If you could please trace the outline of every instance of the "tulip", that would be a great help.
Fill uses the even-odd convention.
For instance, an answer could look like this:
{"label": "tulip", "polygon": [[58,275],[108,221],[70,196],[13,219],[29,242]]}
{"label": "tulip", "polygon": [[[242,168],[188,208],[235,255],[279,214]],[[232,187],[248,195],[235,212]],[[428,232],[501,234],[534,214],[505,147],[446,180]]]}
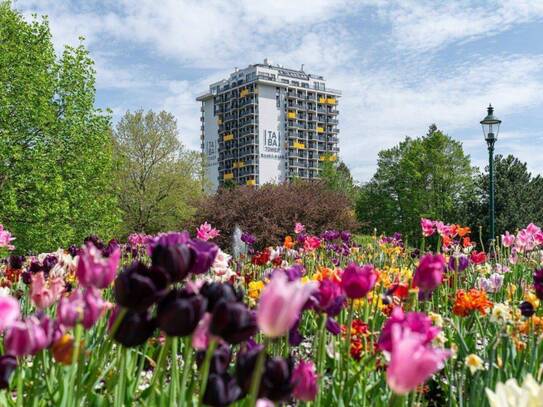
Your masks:
{"label": "tulip", "polygon": [[434,348],[430,345],[425,345],[426,340],[425,336],[407,329],[402,330],[400,326],[392,326],[392,349],[390,362],[387,369],[386,376],[387,382],[394,393],[402,395],[409,392],[425,382],[429,378],[437,371],[443,368],[445,360],[450,356],[450,352],[444,349]]}
{"label": "tulip", "polygon": [[524,317],[528,317],[528,318],[534,315],[535,311],[534,307],[531,302],[527,301],[525,301],[520,304],[520,309],[521,313]]}
{"label": "tulip", "polygon": [[[151,318],[148,311],[146,311],[139,313],[129,309],[124,316],[113,336],[116,341],[127,347],[133,347],[138,346],[146,342],[153,334],[156,328],[156,320]],[[109,323],[109,329],[111,330],[119,314],[117,309],[112,314]]]}
{"label": "tulip", "polygon": [[[236,378],[238,383],[244,392],[247,393],[250,391],[253,375],[258,357],[263,350],[261,346],[256,346],[244,352],[240,352],[237,356],[236,365]],[[262,392],[262,388],[260,386],[260,392]]]}
{"label": "tulip", "polygon": [[2,333],[5,329],[10,327],[20,316],[20,309],[19,302],[14,297],[7,295],[0,295],[0,333]]}
{"label": "tulip", "polygon": [[212,373],[209,376],[203,399],[205,405],[221,407],[230,405],[241,398],[243,394],[235,379],[226,373],[222,374]]}
{"label": "tulip", "polygon": [[209,223],[205,222],[202,224],[197,228],[197,232],[196,237],[201,240],[204,241],[212,240],[220,235],[220,231],[215,228],[212,227]]}
{"label": "tulip", "polygon": [[69,297],[62,298],[59,303],[57,310],[57,316],[60,323],[67,327],[73,327],[78,323],[82,323],[85,329],[90,329],[101,316],[105,308],[105,303],[101,297],[99,291],[90,287],[84,291],[78,290],[74,291]]}
{"label": "tulip", "polygon": [[64,280],[59,277],[51,278],[46,283],[44,272],[39,272],[32,275],[32,280],[30,290],[30,296],[32,301],[38,309],[43,309],[47,308],[58,301],[65,287]]}
{"label": "tulip", "polygon": [[39,321],[36,317],[30,317],[23,321],[15,321],[7,331],[4,338],[4,345],[6,353],[10,355],[16,356],[33,355],[48,346],[49,342],[46,334]]}
{"label": "tulip", "polygon": [[315,399],[317,392],[317,376],[314,363],[310,361],[306,362],[302,360],[295,368],[292,374],[292,383],[294,386],[293,394],[296,399],[307,402],[312,401]]}
{"label": "tulip", "polygon": [[267,358],[263,375],[262,374],[261,392],[264,397],[276,402],[288,399],[291,395],[294,387],[292,379],[293,365],[293,361],[291,357],[287,358],[275,357],[273,358]]}
{"label": "tulip", "polygon": [[15,239],[7,229],[6,231],[1,223],[0,226],[0,248],[4,248],[3,247],[7,248],[7,250],[13,250],[16,248],[10,243]]}
{"label": "tulip", "polygon": [[222,300],[228,302],[240,302],[242,299],[242,293],[236,291],[232,284],[228,283],[209,282],[205,282],[200,289],[199,293],[207,299],[207,311],[212,313],[215,306],[218,302]]}
{"label": "tulip", "polygon": [[432,321],[426,314],[419,312],[412,312],[404,313],[401,307],[395,307],[392,312],[390,317],[384,324],[377,344],[378,344],[379,349],[390,352],[392,351],[393,344],[392,339],[392,333],[393,327],[398,326],[403,330],[408,329],[421,335],[425,338],[424,344],[430,344],[433,340],[440,332],[439,328],[433,326]]}
{"label": "tulip", "polygon": [[68,334],[65,334],[53,343],[51,350],[54,358],[56,362],[66,365],[70,365],[72,363],[74,346],[74,337]]}
{"label": "tulip", "polygon": [[422,299],[428,299],[431,295],[434,289],[438,287],[442,283],[445,264],[444,256],[440,255],[427,254],[422,257],[413,277],[413,284],[420,289],[419,297]]}
{"label": "tulip", "polygon": [[0,389],[6,389],[9,387],[10,377],[17,367],[17,361],[15,357],[11,355],[5,355],[0,357]]}
{"label": "tulip", "polygon": [[296,225],[295,226],[294,230],[295,234],[299,234],[305,231],[305,226],[302,224],[298,222],[294,224]]}
{"label": "tulip", "polygon": [[344,270],[341,277],[341,286],[347,296],[352,299],[357,299],[365,297],[373,288],[377,279],[377,274],[371,264],[366,264],[361,267],[352,262]]}
{"label": "tulip", "polygon": [[435,233],[434,222],[428,219],[422,218],[421,219],[420,223],[421,227],[423,236],[426,237],[432,236]]}
{"label": "tulip", "polygon": [[117,245],[109,257],[104,257],[100,249],[90,242],[80,251],[76,274],[81,286],[88,288],[93,287],[101,289],[107,288],[115,278],[120,260],[121,250]]}
{"label": "tulip", "polygon": [[193,259],[192,260],[190,272],[194,274],[202,274],[206,272],[210,269],[214,262],[216,256],[218,252],[218,246],[213,243],[208,242],[196,239],[197,240],[191,240],[188,244],[192,252]]}
{"label": "tulip", "polygon": [[465,270],[469,265],[469,260],[467,256],[460,254],[461,255],[450,256],[448,264],[448,269],[451,271],[461,272]]}
{"label": "tulip", "polygon": [[289,282],[285,273],[281,272],[276,272],[269,283],[262,292],[258,306],[257,313],[258,326],[267,337],[278,337],[287,333],[297,320],[303,307],[306,303],[312,293],[316,290],[317,286],[316,282],[304,283],[300,281]]}
{"label": "tulip", "polygon": [[137,312],[142,312],[152,305],[165,294],[170,282],[168,275],[163,269],[154,267],[150,269],[143,264],[135,260],[130,266],[118,275],[114,285],[114,292],[116,303],[121,306],[131,309]]}
{"label": "tulip", "polygon": [[9,265],[11,269],[19,270],[20,269],[23,267],[24,260],[25,260],[24,256],[12,255],[10,255],[8,262]]}
{"label": "tulip", "polygon": [[[229,346],[225,344],[220,344],[216,349],[213,354],[211,358],[210,364],[210,368],[209,372],[221,375],[227,373],[228,368],[231,361],[231,351]],[[197,358],[196,358],[199,369],[200,368],[207,352],[201,351],[197,353]]]}
{"label": "tulip", "polygon": [[152,265],[163,269],[168,275],[172,282],[181,282],[186,278],[190,270],[191,265],[193,261],[193,253],[187,245],[183,244],[177,245],[158,245],[153,249],[152,256]]}
{"label": "tulip", "polygon": [[210,328],[212,334],[220,337],[230,344],[236,344],[247,340],[256,333],[257,328],[255,315],[242,303],[235,303],[222,300],[214,307]]}
{"label": "tulip", "polygon": [[210,313],[206,312],[199,322],[192,336],[192,347],[197,350],[202,351],[207,350],[209,343],[210,335],[210,326],[212,317]]}
{"label": "tulip", "polygon": [[501,236],[502,241],[502,245],[505,247],[511,247],[514,243],[516,238],[515,235],[511,235],[507,230],[504,235],[503,233]]}
{"label": "tulip", "polygon": [[157,320],[159,328],[165,332],[169,336],[186,336],[191,335],[206,312],[207,300],[203,296],[196,294],[185,289],[174,289],[158,303],[157,310]]}

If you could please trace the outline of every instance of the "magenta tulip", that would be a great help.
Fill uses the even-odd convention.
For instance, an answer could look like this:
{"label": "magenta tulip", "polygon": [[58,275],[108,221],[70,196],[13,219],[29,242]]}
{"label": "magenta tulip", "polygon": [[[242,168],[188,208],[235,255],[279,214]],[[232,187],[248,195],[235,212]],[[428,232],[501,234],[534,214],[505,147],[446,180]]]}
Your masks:
{"label": "magenta tulip", "polygon": [[397,394],[405,394],[422,384],[436,372],[444,367],[444,362],[451,355],[447,349],[435,348],[426,343],[426,336],[412,331],[409,329],[403,329],[398,325],[392,326],[392,349],[390,362],[388,366],[386,374],[387,382],[391,389]]}
{"label": "magenta tulip", "polygon": [[36,317],[31,317],[23,321],[15,321],[7,331],[4,339],[4,343],[6,354],[17,356],[32,355],[49,346],[50,342],[46,332],[45,331],[40,322]]}
{"label": "magenta tulip", "polygon": [[90,242],[80,251],[76,274],[81,286],[86,287],[93,287],[103,289],[109,286],[115,278],[120,261],[121,251],[119,246],[115,247],[109,257],[103,256],[102,252]]}
{"label": "magenta tulip", "polygon": [[64,290],[65,286],[64,280],[60,277],[50,278],[46,281],[44,272],[39,272],[32,275],[32,280],[30,290],[30,297],[38,309],[42,310],[50,306],[59,300],[61,295]]}
{"label": "magenta tulip", "polygon": [[312,293],[316,290],[318,286],[315,282],[303,283],[299,280],[289,282],[286,274],[280,270],[274,273],[270,282],[264,289],[261,295],[257,311],[257,322],[259,327],[266,336],[271,337],[278,337],[287,333],[297,320],[302,309]]}
{"label": "magenta tulip", "polygon": [[73,327],[78,323],[82,323],[85,329],[90,329],[102,315],[106,305],[100,295],[100,291],[90,288],[83,291],[79,290],[75,291],[68,297],[62,298],[59,303],[57,310],[57,316],[60,323],[67,327]]}
{"label": "magenta tulip", "polygon": [[20,316],[20,309],[19,302],[15,298],[8,295],[2,295],[0,298],[0,333],[11,326]]}
{"label": "magenta tulip", "polygon": [[442,283],[444,270],[445,270],[445,258],[440,254],[434,255],[430,253],[425,255],[422,257],[413,277],[413,284],[420,289],[419,297],[422,299],[428,299],[431,295],[434,289],[438,287]]}
{"label": "magenta tulip", "polygon": [[341,277],[341,285],[348,298],[357,299],[365,297],[374,286],[377,279],[377,274],[371,264],[367,264],[359,267],[356,263],[352,262],[344,270]]}
{"label": "magenta tulip", "polygon": [[317,383],[317,376],[314,363],[310,361],[306,362],[302,361],[294,368],[292,376],[292,382],[294,386],[293,394],[296,399],[307,402],[315,400],[318,388]]}

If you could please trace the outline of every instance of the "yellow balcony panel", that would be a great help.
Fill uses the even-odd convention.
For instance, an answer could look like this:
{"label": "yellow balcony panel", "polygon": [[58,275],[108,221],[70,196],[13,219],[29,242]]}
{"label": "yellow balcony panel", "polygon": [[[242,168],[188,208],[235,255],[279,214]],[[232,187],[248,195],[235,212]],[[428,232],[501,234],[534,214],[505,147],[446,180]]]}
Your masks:
{"label": "yellow balcony panel", "polygon": [[256,180],[252,179],[248,179],[250,180],[247,180],[246,184],[251,186],[255,186],[256,184]]}
{"label": "yellow balcony panel", "polygon": [[233,163],[233,168],[243,168],[244,166],[244,162],[242,161],[237,161]]}
{"label": "yellow balcony panel", "polygon": [[234,174],[232,173],[225,173],[223,178],[225,181],[228,180],[232,180],[234,178]]}
{"label": "yellow balcony panel", "polygon": [[296,113],[291,111],[289,111],[287,116],[288,116],[289,119],[295,119],[296,117]]}
{"label": "yellow balcony panel", "polygon": [[335,105],[337,102],[338,101],[334,98],[327,98],[326,101],[327,104]]}
{"label": "yellow balcony panel", "polygon": [[240,97],[244,97],[248,95],[249,94],[249,90],[247,89],[242,89],[240,93]]}
{"label": "yellow balcony panel", "polygon": [[223,139],[226,143],[226,141],[230,141],[234,139],[234,135],[230,133],[231,134],[226,134]]}
{"label": "yellow balcony panel", "polygon": [[305,149],[305,145],[303,143],[295,142],[293,144],[293,148],[298,149]]}
{"label": "yellow balcony panel", "polygon": [[325,131],[323,127],[317,127],[317,133],[324,133],[324,131]]}
{"label": "yellow balcony panel", "polygon": [[319,99],[319,103],[327,103],[327,99],[322,97],[320,98]]}
{"label": "yellow balcony panel", "polygon": [[337,156],[335,154],[330,156],[329,157],[329,161],[335,161],[337,160]]}

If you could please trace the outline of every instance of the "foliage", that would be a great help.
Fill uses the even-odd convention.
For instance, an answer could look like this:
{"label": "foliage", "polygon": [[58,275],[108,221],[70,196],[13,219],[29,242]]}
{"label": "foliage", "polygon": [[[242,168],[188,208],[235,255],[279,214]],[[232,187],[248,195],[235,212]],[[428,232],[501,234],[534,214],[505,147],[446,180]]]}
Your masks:
{"label": "foliage", "polygon": [[117,165],[118,200],[123,213],[123,234],[134,232],[154,233],[163,230],[179,230],[194,212],[193,202],[202,195],[203,186],[200,172],[201,164],[201,155],[194,152],[187,151],[179,140],[176,120],[172,114],[163,111],[157,114],[151,111],[145,112],[140,110],[133,113],[127,112],[117,125],[114,134]]}
{"label": "foliage", "polygon": [[285,235],[292,234],[292,225],[296,222],[304,223],[309,231],[332,229],[355,229],[356,223],[348,198],[342,193],[330,190],[322,181],[313,181],[309,182],[301,180],[290,184],[266,184],[259,188],[241,187],[230,189],[221,189],[213,196],[203,200],[197,211],[194,222],[193,229],[204,221],[208,221],[222,232],[220,242],[224,247],[228,247],[230,243],[230,238],[236,226],[256,236],[258,247],[281,243]]}
{"label": "foliage", "polygon": [[[543,196],[543,179],[540,175],[534,176],[528,171],[526,163],[511,155],[506,156],[496,155],[494,159],[495,190],[496,231],[498,235],[507,231],[513,232],[524,226],[530,222],[543,223],[543,209],[538,198]],[[486,231],[489,223],[488,216],[488,194],[489,188],[488,165],[483,172],[476,173],[476,190],[471,200],[469,210],[469,224],[473,227],[481,227]]]}
{"label": "foliage", "polygon": [[320,177],[330,189],[343,193],[354,202],[357,194],[357,187],[354,182],[353,178],[347,165],[342,160],[338,163],[331,161],[324,161]]}
{"label": "foliage", "polygon": [[357,217],[366,232],[371,232],[374,228],[389,233],[396,231],[412,236],[420,237],[419,222],[421,217],[452,219],[457,223],[466,223],[466,205],[474,191],[473,171],[469,156],[465,155],[461,144],[440,131],[433,124],[424,137],[415,139],[407,138],[395,147],[381,151],[378,156],[378,168],[371,181],[361,187],[356,204]]}
{"label": "foliage", "polygon": [[95,88],[95,74],[92,61],[83,45],[73,48],[67,46],[58,61],[55,55],[47,20],[27,23],[19,13],[11,9],[10,2],[1,2],[0,7],[0,188],[2,195],[0,202],[0,219],[17,237],[17,247],[22,253],[31,250],[45,251],[77,242],[92,233],[108,236],[117,219],[115,207],[116,203],[111,190],[110,177],[112,166],[109,132],[110,118],[94,108]]}

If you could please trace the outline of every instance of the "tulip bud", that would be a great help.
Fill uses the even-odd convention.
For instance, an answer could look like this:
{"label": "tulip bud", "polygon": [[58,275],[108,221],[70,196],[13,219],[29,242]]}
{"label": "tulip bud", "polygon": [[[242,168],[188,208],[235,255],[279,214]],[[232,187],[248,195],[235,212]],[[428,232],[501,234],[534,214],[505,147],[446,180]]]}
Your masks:
{"label": "tulip bud", "polygon": [[74,337],[68,334],[64,334],[63,336],[53,343],[51,350],[54,358],[56,362],[66,365],[72,364],[74,343]]}
{"label": "tulip bud", "polygon": [[193,333],[196,327],[206,311],[207,300],[201,295],[182,289],[174,289],[158,303],[157,310],[157,320],[159,328],[165,332],[168,336],[187,336]]}
{"label": "tulip bud", "polygon": [[10,355],[5,355],[0,357],[0,389],[7,389],[9,386],[10,378],[12,374],[17,367],[17,361],[15,357]]}
{"label": "tulip bud", "polygon": [[346,267],[341,277],[341,285],[346,295],[352,299],[357,299],[365,297],[373,288],[377,279],[377,274],[372,265],[368,264],[361,267],[358,266],[353,262]]}
{"label": "tulip bud", "polygon": [[293,388],[292,380],[293,362],[291,357],[287,358],[276,357],[272,358],[267,358],[261,384],[263,396],[273,401],[282,401],[288,399],[291,395]]}
{"label": "tulip bud", "polygon": [[213,335],[219,336],[227,342],[231,344],[236,344],[247,340],[256,333],[257,327],[255,314],[248,309],[245,304],[239,303],[232,303],[221,300],[215,307],[212,316],[210,330]]}
{"label": "tulip bud", "polygon": [[193,259],[191,265],[190,272],[194,274],[202,274],[208,271],[213,264],[214,261],[219,249],[216,244],[197,239],[191,240],[188,244],[192,252]]}
{"label": "tulip bud", "polygon": [[184,280],[188,274],[193,260],[193,253],[187,245],[183,244],[177,245],[158,245],[153,249],[152,256],[152,265],[163,269],[169,275],[171,282],[179,282]]}
{"label": "tulip bud", "polygon": [[[138,346],[146,342],[153,334],[156,328],[156,320],[152,319],[151,318],[148,311],[144,311],[142,314],[128,309],[114,334],[114,339],[126,347],[133,347]],[[114,312],[111,317],[109,325],[110,329],[114,324],[118,315],[118,312]]]}
{"label": "tulip bud", "polygon": [[231,284],[227,283],[209,282],[205,282],[203,286],[199,289],[200,294],[207,299],[207,311],[212,313],[215,306],[219,301],[223,300],[227,302],[240,302],[242,298],[241,293],[237,292]]}
{"label": "tulip bud", "polygon": [[241,398],[242,392],[235,379],[226,373],[222,374],[212,373],[208,376],[208,381],[203,399],[204,404],[211,406],[215,406],[220,407],[229,405]]}
{"label": "tulip bud", "polygon": [[299,400],[307,402],[312,401],[315,399],[317,392],[317,375],[315,370],[315,366],[312,361],[307,362],[301,361],[294,370],[292,376],[292,383],[294,386],[293,396]]}

